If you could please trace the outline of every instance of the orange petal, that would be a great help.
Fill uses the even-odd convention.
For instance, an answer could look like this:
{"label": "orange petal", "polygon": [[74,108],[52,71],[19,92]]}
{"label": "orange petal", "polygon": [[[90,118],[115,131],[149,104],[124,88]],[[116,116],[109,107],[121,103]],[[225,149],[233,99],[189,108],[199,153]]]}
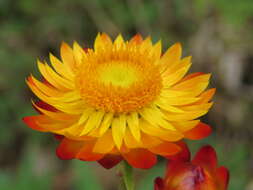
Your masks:
{"label": "orange petal", "polygon": [[184,80],[179,82],[170,89],[177,90],[183,90],[181,89],[185,90],[191,88],[197,84],[200,83],[204,82],[203,83],[210,81],[209,80],[211,75],[209,74],[201,74],[203,75],[199,75],[194,77],[187,80]]}
{"label": "orange petal", "polygon": [[217,167],[217,156],[215,150],[209,145],[202,147],[196,154],[193,160],[192,161],[193,164],[200,166],[206,169],[207,171],[214,172]]}
{"label": "orange petal", "polygon": [[108,130],[104,135],[98,138],[95,144],[93,151],[97,153],[107,153],[111,151],[114,147],[114,142],[112,138],[112,134],[111,130]]}
{"label": "orange petal", "polygon": [[139,34],[137,34],[133,37],[132,37],[129,43],[134,44],[140,44],[143,40],[142,36]]}
{"label": "orange petal", "polygon": [[124,138],[125,145],[129,148],[135,148],[142,147],[142,143],[140,141],[136,141],[136,140],[131,133],[129,129],[126,129],[126,130]]}
{"label": "orange petal", "polygon": [[194,103],[196,104],[206,103],[209,102],[211,100],[216,91],[216,90],[217,89],[213,88],[211,89],[210,89],[202,93],[199,97],[200,98],[202,98],[198,101]]}
{"label": "orange petal", "polygon": [[228,169],[223,166],[219,167],[216,171],[216,176],[218,183],[219,189],[222,190],[226,190],[228,188],[229,178],[229,173]]}
{"label": "orange petal", "polygon": [[57,147],[56,152],[57,156],[61,159],[65,160],[74,159],[80,150],[84,145],[84,142],[80,141],[76,141],[65,138],[61,141],[61,142],[59,146]]}
{"label": "orange petal", "polygon": [[118,155],[108,154],[98,161],[98,163],[104,167],[104,168],[109,169],[115,166],[116,165],[123,159],[122,156]]}
{"label": "orange petal", "polygon": [[70,68],[72,72],[75,68],[75,61],[73,52],[72,48],[67,44],[68,43],[62,42],[60,49],[60,52],[63,64],[64,64]]}
{"label": "orange petal", "polygon": [[204,123],[200,122],[197,126],[190,130],[184,133],[185,137],[185,138],[193,140],[197,140],[202,139],[210,135],[212,131],[210,126]]}
{"label": "orange petal", "polygon": [[196,72],[191,74],[190,74],[184,77],[180,82],[182,82],[186,80],[188,80],[195,77],[205,74],[206,73],[200,72]]}
{"label": "orange petal", "polygon": [[152,152],[156,154],[158,154],[164,156],[170,155],[174,155],[180,152],[181,151],[181,147],[175,144],[176,143],[165,142],[163,143],[162,143],[154,147],[148,149]]}
{"label": "orange petal", "polygon": [[151,136],[152,135],[148,135],[144,133],[142,133],[141,140],[141,141],[143,145],[143,147],[147,148],[147,149],[151,147],[153,147],[162,143],[162,139],[161,141],[159,138]]}
{"label": "orange petal", "polygon": [[38,125],[36,121],[38,117],[41,117],[39,116],[28,116],[23,118],[23,122],[29,127],[35,130],[42,131],[44,132],[49,131],[47,130],[42,127]]}
{"label": "orange petal", "polygon": [[148,169],[155,165],[157,161],[157,159],[156,155],[145,149],[132,149],[129,153],[123,154],[123,156],[128,163],[132,166],[136,168],[144,169]]}
{"label": "orange petal", "polygon": [[88,141],[90,142],[85,142],[83,147],[81,149],[76,156],[76,158],[77,158],[84,161],[94,161],[99,160],[104,157],[104,154],[100,154],[96,153],[93,152],[94,145],[94,141]]}
{"label": "orange petal", "polygon": [[191,156],[190,151],[186,143],[182,141],[178,142],[177,145],[181,147],[181,151],[175,155],[170,155],[165,157],[167,158],[174,161],[183,161],[185,162],[190,161]]}

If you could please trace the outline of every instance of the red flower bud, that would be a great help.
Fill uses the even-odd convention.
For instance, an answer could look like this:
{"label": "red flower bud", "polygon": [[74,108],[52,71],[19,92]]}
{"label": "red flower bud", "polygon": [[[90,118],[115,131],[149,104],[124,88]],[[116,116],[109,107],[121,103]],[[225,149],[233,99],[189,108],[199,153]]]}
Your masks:
{"label": "red flower bud", "polygon": [[205,146],[200,149],[197,153],[192,161],[190,161],[190,156],[188,148],[185,144],[181,145],[183,151],[177,156],[171,157],[168,163],[166,174],[164,179],[158,177],[155,181],[155,190],[227,190],[228,183],[229,179],[229,173],[227,169],[223,166],[219,167],[217,165],[217,158],[215,150],[210,146]]}

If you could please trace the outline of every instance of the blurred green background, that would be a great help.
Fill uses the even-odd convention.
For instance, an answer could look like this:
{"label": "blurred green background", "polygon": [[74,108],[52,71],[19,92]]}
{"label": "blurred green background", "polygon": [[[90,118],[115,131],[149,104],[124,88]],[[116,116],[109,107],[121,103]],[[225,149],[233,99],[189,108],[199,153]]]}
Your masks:
{"label": "blurred green background", "polygon": [[[114,37],[120,32],[127,38],[137,33],[147,36],[151,35],[155,41],[162,39],[164,49],[178,41],[183,44],[185,55],[193,55],[193,67],[190,71],[212,72],[212,78],[211,87],[217,87],[214,107],[204,119],[213,126],[214,132],[212,136],[200,142],[191,142],[191,148],[195,151],[203,144],[210,143],[217,149],[220,163],[230,168],[231,172],[230,190],[253,190],[253,145],[252,141],[253,135],[253,6],[252,0],[125,0],[53,0],[0,0],[0,160],[0,190],[25,190],[30,189],[47,190],[117,190],[118,184],[117,169],[107,170],[100,167],[95,163],[88,163],[77,161],[59,161],[54,153],[57,143],[50,134],[43,134],[29,129],[22,123],[21,118],[34,113],[31,107],[30,100],[33,96],[25,84],[25,78],[31,73],[38,73],[35,64],[37,58],[47,59],[49,51],[59,56],[59,47],[62,40],[71,43],[75,40],[85,47],[92,46],[93,41],[98,32],[105,32]],[[151,190],[153,181],[156,176],[163,176],[165,163],[161,160],[157,166],[148,171],[137,170],[137,180],[138,190]]]}

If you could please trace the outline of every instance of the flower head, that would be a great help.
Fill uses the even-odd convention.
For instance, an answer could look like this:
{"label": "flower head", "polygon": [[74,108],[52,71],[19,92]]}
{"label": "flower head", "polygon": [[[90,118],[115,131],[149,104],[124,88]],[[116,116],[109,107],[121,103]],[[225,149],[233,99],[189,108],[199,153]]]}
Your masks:
{"label": "flower head", "polygon": [[27,80],[27,84],[40,101],[32,103],[40,115],[24,117],[24,122],[33,129],[45,132],[49,132],[62,136],[60,145],[57,149],[57,155],[63,159],[71,159],[75,158],[87,161],[97,161],[108,169],[123,159],[136,168],[149,168],[156,163],[156,155],[166,156],[175,154],[182,149],[174,143],[184,138],[193,139],[199,139],[209,135],[211,130],[209,126],[196,119],[207,113],[212,104],[211,99],[214,93],[214,89],[204,91],[208,86],[210,74],[196,73],[185,76],[191,65],[191,57],[181,58],[181,46],[178,42],[170,48],[162,55],[161,50],[161,41],[153,45],[149,37],[143,40],[139,34],[125,42],[120,34],[113,42],[106,34],[98,34],[94,44],[94,48],[85,50],[75,42],[72,49],[64,42],[61,47],[61,60],[50,54],[51,67],[46,63],[38,62],[38,68],[43,77],[41,82],[31,75]]}
{"label": "flower head", "polygon": [[168,165],[165,177],[164,179],[160,178],[156,178],[155,183],[155,190],[227,190],[229,178],[229,174],[228,169],[222,166],[218,168],[217,162],[217,158],[215,150],[210,146],[205,146],[200,149],[191,162],[190,159],[190,154],[188,148],[184,144],[184,150],[177,156],[171,157],[172,160],[168,162]]}

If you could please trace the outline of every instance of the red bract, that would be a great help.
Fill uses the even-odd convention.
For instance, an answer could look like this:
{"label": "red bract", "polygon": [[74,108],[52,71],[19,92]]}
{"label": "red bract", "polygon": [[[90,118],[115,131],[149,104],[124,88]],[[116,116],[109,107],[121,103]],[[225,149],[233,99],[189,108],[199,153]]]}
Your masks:
{"label": "red bract", "polygon": [[156,178],[154,188],[156,190],[227,190],[229,178],[229,173],[228,169],[222,166],[218,167],[216,153],[214,149],[209,145],[203,147],[198,151],[193,160],[190,160],[190,155],[188,147],[184,144],[182,144],[183,150],[179,155],[171,157],[167,168],[166,174],[164,179],[160,178],[161,177]]}

